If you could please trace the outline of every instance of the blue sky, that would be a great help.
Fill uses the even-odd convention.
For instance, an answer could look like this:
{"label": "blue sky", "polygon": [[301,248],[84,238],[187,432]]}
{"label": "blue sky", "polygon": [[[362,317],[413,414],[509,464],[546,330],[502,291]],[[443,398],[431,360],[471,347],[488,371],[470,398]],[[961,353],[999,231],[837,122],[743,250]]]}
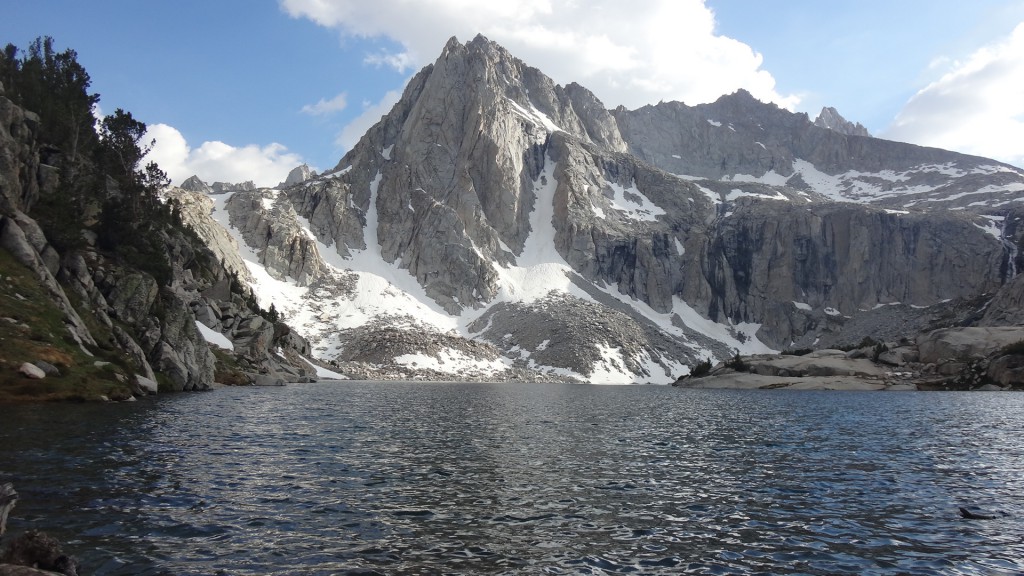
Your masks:
{"label": "blue sky", "polygon": [[983,155],[1024,166],[1024,0],[925,1],[835,0],[518,0],[492,4],[465,0],[213,0],[32,0],[0,0],[0,41],[24,47],[38,35],[54,36],[58,48],[73,47],[92,77],[104,113],[123,107],[148,124],[159,143],[154,156],[177,183],[195,172],[208,182],[254,180],[258,185],[275,185],[293,167],[303,161],[320,170],[333,167],[356,138],[388,109],[412,73],[435,59],[448,36],[465,41],[480,31],[563,84],[574,80],[594,91],[610,107],[679,99],[693,105],[743,87],[759,98],[815,116],[823,105],[835,106],[847,119],[861,122],[875,135]]}

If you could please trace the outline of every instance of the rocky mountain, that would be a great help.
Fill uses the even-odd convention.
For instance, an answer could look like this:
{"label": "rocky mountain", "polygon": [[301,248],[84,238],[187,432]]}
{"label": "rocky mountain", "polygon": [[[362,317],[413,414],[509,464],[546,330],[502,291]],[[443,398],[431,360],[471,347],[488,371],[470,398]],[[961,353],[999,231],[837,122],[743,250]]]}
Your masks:
{"label": "rocky mountain", "polygon": [[859,123],[850,122],[840,115],[838,111],[833,107],[823,107],[823,108],[814,122],[815,125],[824,128],[830,129],[849,136],[858,136],[869,137],[871,136],[867,129]]}
{"label": "rocky mountain", "polygon": [[[173,208],[183,202],[197,201],[208,214],[213,202],[208,195],[216,190],[194,178],[184,184],[190,189],[164,198],[172,209],[153,210],[149,222],[132,221],[130,211],[114,212],[130,194],[106,175],[106,188],[95,189],[85,177],[71,182],[66,167],[74,161],[81,175],[99,172],[98,164],[86,157],[74,157],[41,139],[44,119],[7,98],[0,84],[0,343],[0,401],[29,399],[126,400],[163,391],[206,390],[216,383],[273,384],[317,379],[322,369],[309,363],[309,343],[257,305],[248,285],[253,278],[223,228],[204,219],[175,222],[196,209]],[[214,252],[196,234],[223,239],[224,249]],[[112,237],[110,228],[133,231],[131,238]],[[117,220],[103,220],[113,213]]]}
{"label": "rocky mountain", "polygon": [[[1001,303],[964,321],[1016,322],[1022,286],[1016,281],[1024,172],[993,160],[873,138],[828,108],[815,120],[758,101],[743,91],[695,107],[672,101],[634,110],[608,109],[587,89],[576,84],[561,86],[480,35],[464,45],[452,38],[436,61],[412,77],[399,102],[331,170],[317,176],[298,174],[273,190],[213,185],[212,206],[199,199],[195,219],[211,218],[231,234],[215,239],[214,228],[192,224],[212,246],[236,243],[262,305],[274,304],[311,343],[313,354],[358,377],[469,379],[575,379],[592,382],[671,382],[704,359],[861,340],[867,334],[884,327],[885,311],[900,309],[901,328],[918,328],[950,301]],[[209,194],[191,178],[184,194]]]}
{"label": "rocky mountain", "polygon": [[299,184],[316,176],[316,172],[307,165],[303,164],[291,170],[284,181],[277,186],[277,188],[285,188]]}

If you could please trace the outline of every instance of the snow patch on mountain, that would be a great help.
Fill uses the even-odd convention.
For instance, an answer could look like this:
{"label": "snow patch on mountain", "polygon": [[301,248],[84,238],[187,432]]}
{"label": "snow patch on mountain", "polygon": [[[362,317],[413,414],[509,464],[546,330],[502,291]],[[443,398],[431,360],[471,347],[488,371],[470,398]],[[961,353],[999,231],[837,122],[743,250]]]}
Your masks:
{"label": "snow patch on mountain", "polygon": [[595,365],[592,372],[588,378],[589,382],[595,384],[617,384],[622,382],[622,376],[628,372],[623,355],[621,350],[602,342],[597,344],[602,358]]}
{"label": "snow patch on mountain", "polygon": [[506,101],[510,104],[516,113],[533,124],[542,127],[549,133],[564,131],[558,126],[545,114],[539,110],[531,103],[529,109],[525,108],[510,98],[506,97]]}
{"label": "snow patch on mountain", "polygon": [[[793,163],[794,171],[814,192],[834,201],[870,204],[884,201],[900,203],[905,207],[920,207],[922,203],[948,203],[971,196],[1006,195],[1006,200],[987,200],[969,204],[973,206],[997,206],[1020,200],[1019,193],[1024,191],[1024,182],[1017,181],[1004,184],[991,184],[977,188],[950,193],[950,189],[939,191],[954,182],[956,178],[1003,173],[1018,174],[1009,168],[992,165],[982,165],[967,169],[959,167],[953,162],[938,164],[923,164],[904,171],[884,170],[873,172],[851,170],[834,175],[823,172],[810,162],[802,159],[795,159]],[[749,178],[743,174],[731,178],[735,181]],[[787,180],[792,181],[792,175]]]}
{"label": "snow patch on mountain", "polygon": [[609,199],[612,208],[626,218],[641,221],[656,221],[658,216],[664,215],[665,211],[654,203],[645,195],[638,190],[634,183],[628,188],[616,183],[608,183],[608,188],[613,192]]}
{"label": "snow patch on mountain", "polygon": [[[516,265],[498,268],[500,288],[496,302],[532,303],[543,298],[552,292],[567,293],[585,299],[590,298],[582,290],[571,283],[570,276],[576,274],[555,248],[554,207],[554,197],[557,181],[554,176],[556,164],[547,156],[545,167],[534,183],[534,205],[529,217],[530,233],[526,240],[522,252],[516,256]],[[480,316],[474,313],[473,319]]]}
{"label": "snow patch on mountain", "polygon": [[779,174],[773,170],[770,170],[758,178],[752,175],[744,174],[739,174],[732,176],[725,176],[722,181],[759,183],[774,186],[784,186],[788,183],[789,177]]}
{"label": "snow patch on mountain", "polygon": [[429,369],[451,374],[456,377],[470,371],[474,371],[492,374],[501,372],[507,369],[512,363],[507,359],[501,358],[491,361],[483,360],[466,354],[462,351],[450,348],[445,348],[435,356],[420,353],[400,355],[394,358],[395,363],[401,365],[419,369]]}
{"label": "snow patch on mountain", "polygon": [[1005,218],[1006,217],[989,215],[984,217],[986,221],[984,225],[975,224],[975,226],[999,240],[1003,240],[1003,235],[1002,231]]}
{"label": "snow patch on mountain", "polygon": [[234,344],[223,334],[208,327],[196,319],[195,323],[200,333],[207,342],[226,350],[234,350]]}
{"label": "snow patch on mountain", "polygon": [[733,201],[741,197],[749,197],[761,199],[786,201],[791,200],[780,191],[778,191],[773,195],[747,191],[738,188],[736,189],[732,189],[726,196],[726,201]]}

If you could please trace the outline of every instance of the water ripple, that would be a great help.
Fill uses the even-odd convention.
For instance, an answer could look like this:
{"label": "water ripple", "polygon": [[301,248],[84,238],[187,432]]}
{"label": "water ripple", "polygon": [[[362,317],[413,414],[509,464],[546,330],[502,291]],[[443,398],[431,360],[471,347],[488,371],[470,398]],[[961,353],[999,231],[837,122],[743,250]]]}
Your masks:
{"label": "water ripple", "polygon": [[[13,480],[22,496],[11,528],[39,527],[55,533],[96,574],[819,574],[1024,574],[1024,511],[1019,495],[1024,487],[1024,396],[1001,394],[905,394],[674,390],[669,388],[344,382],[262,389],[230,389],[115,406],[9,407],[0,426],[0,478]],[[1008,512],[1007,518],[968,522],[956,514],[961,504]]]}

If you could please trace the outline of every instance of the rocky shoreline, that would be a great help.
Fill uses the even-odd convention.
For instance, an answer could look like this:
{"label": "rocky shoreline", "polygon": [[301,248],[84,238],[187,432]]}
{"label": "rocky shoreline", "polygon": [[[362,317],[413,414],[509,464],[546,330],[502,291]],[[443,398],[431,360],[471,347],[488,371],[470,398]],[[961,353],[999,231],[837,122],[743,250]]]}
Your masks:
{"label": "rocky shoreline", "polygon": [[886,343],[865,340],[862,345],[848,350],[829,349],[733,358],[680,378],[672,385],[687,388],[775,389],[812,390],[878,390],[899,391],[922,390],[958,390],[1003,391],[1024,389],[1024,327],[966,327],[941,329],[922,334],[916,340]]}

